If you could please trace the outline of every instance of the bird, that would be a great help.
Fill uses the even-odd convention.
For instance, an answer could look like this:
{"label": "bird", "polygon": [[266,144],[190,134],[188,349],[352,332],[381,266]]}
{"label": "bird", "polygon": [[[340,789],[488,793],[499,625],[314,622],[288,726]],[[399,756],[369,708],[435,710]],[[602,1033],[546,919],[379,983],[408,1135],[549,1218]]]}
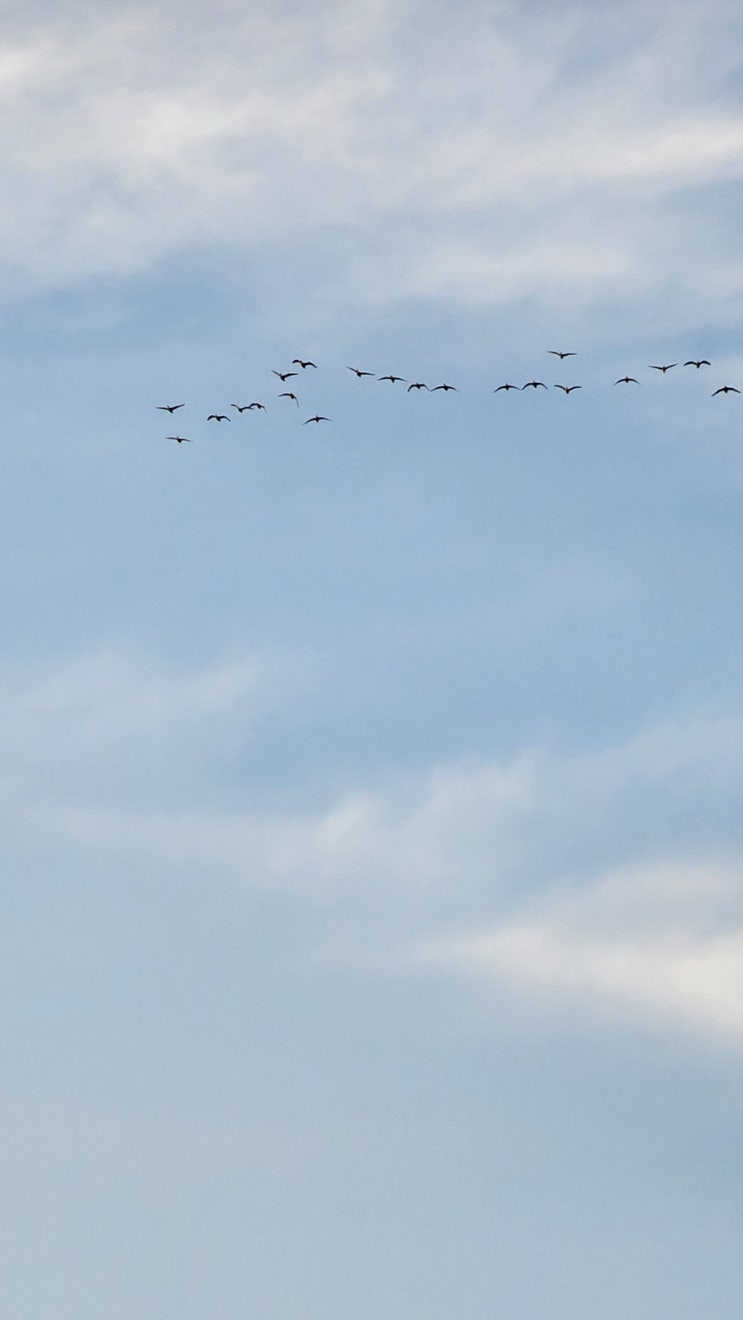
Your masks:
{"label": "bird", "polygon": [[308,360],[302,360],[297,358],[292,360],[292,365],[299,365],[303,370],[309,367],[317,369],[317,364],[312,361]]}
{"label": "bird", "polygon": [[186,405],[182,403],[174,405],[156,405],[157,410],[162,410],[166,411],[172,415],[176,411]]}
{"label": "bird", "polygon": [[554,387],[560,389],[567,395],[574,390],[582,388],[582,386],[578,384],[576,385],[566,386],[562,384],[555,384]]}
{"label": "bird", "polygon": [[664,374],[670,369],[679,364],[675,363],[671,363],[673,364],[659,365],[649,364],[649,369],[654,369],[659,371]]}
{"label": "bird", "polygon": [[314,423],[318,423],[322,421],[333,421],[328,417],[317,414],[305,420],[303,424]]}
{"label": "bird", "polygon": [[545,384],[540,381],[533,380],[528,382],[523,386],[522,385],[522,390],[527,388],[532,387],[536,389],[538,387],[547,388]]}
{"label": "bird", "polygon": [[358,369],[354,367],[348,366],[347,369],[354,373],[358,377],[356,378],[361,378],[365,376],[371,376],[375,375],[372,372]]}
{"label": "bird", "polygon": [[297,376],[298,373],[294,372],[288,372],[282,373],[273,369],[271,373],[277,375],[283,384],[288,379],[292,377]]}
{"label": "bird", "polygon": [[438,390],[449,391],[454,391],[459,392],[458,388],[446,383],[444,383],[432,388],[432,393]]}
{"label": "bird", "polygon": [[287,397],[293,400],[297,406],[299,406],[299,402],[296,395],[291,392],[282,392],[278,397]]}
{"label": "bird", "polygon": [[210,414],[207,418],[207,420],[215,420],[219,422],[226,420],[231,422],[231,418],[227,415],[219,414]]}
{"label": "bird", "polygon": [[417,390],[424,389],[429,390],[429,387],[425,383],[419,382],[414,382],[409,385],[406,392],[410,392],[412,390]]}
{"label": "bird", "polygon": [[175,435],[166,437],[167,439],[176,441],[178,444],[186,442],[189,443],[192,442],[186,437],[182,437],[179,435]]}
{"label": "bird", "polygon": [[726,394],[730,392],[735,392],[740,394],[741,390],[735,387],[727,385],[722,387],[721,387],[714,391],[711,397],[714,397],[719,394],[722,393]]}
{"label": "bird", "polygon": [[624,377],[620,378],[614,382],[615,385],[621,383],[639,383],[636,378],[630,377],[627,375]]}
{"label": "bird", "polygon": [[391,374],[378,377],[379,381],[388,381],[392,383],[400,382],[407,383],[404,378]]}
{"label": "bird", "polygon": [[500,386],[496,388],[493,392],[499,392],[502,390],[510,391],[508,390],[517,390],[520,388],[511,383],[505,383]]}
{"label": "bird", "polygon": [[566,352],[555,350],[548,350],[548,353],[557,356],[562,360],[570,356],[574,356],[577,354],[574,351]]}
{"label": "bird", "polygon": [[266,410],[265,405],[259,402],[255,401],[248,405],[248,410],[256,409],[261,410]]}
{"label": "bird", "polygon": [[682,365],[686,366],[691,365],[699,369],[703,365],[711,365],[710,361],[706,359],[699,360],[688,360]]}
{"label": "bird", "polygon": [[245,411],[249,409],[252,405],[237,405],[236,403],[232,403],[230,406],[237,410],[241,415]]}

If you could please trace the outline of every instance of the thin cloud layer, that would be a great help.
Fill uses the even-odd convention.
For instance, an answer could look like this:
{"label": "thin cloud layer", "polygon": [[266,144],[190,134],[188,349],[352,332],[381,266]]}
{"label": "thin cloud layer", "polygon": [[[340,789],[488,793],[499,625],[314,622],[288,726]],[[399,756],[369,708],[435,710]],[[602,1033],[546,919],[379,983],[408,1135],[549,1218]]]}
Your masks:
{"label": "thin cloud layer", "polygon": [[1,713],[5,748],[6,840],[17,858],[53,856],[57,866],[105,868],[106,873],[201,875],[251,894],[277,891],[312,915],[306,955],[313,945],[332,961],[352,955],[388,968],[408,946],[414,962],[497,980],[519,993],[558,993],[594,1012],[601,1007],[737,1038],[743,1031],[743,918],[733,857],[740,842],[738,807],[743,784],[740,720],[700,720],[650,730],[623,745],[573,755],[535,749],[507,762],[446,763],[414,777],[390,771],[383,782],[335,794],[319,807],[288,780],[282,798],[262,802],[246,789],[244,763],[264,756],[260,719],[267,712],[298,713],[304,700],[322,700],[320,675],[297,663],[251,660],[172,675],[109,653],[91,657],[25,684],[6,675]]}
{"label": "thin cloud layer", "polygon": [[[449,298],[466,304],[568,290],[581,301],[645,294],[673,277],[688,294],[721,284],[728,244],[703,242],[716,190],[743,176],[743,117],[728,89],[734,69],[723,4],[704,17],[683,6],[650,27],[630,8],[620,26],[577,5],[555,17],[473,7],[465,18],[442,7],[435,21],[423,24],[417,7],[358,3],[342,16],[331,5],[311,18],[291,6],[269,18],[224,7],[207,19],[180,9],[177,19],[137,7],[20,30],[7,45],[0,68],[0,94],[4,105],[3,190],[18,201],[2,222],[6,286],[68,284],[95,274],[125,275],[194,249],[222,243],[243,254],[265,253],[281,237],[302,236],[303,258],[334,243],[337,230],[352,235],[346,280],[355,297],[379,302],[408,297]],[[382,264],[364,242],[370,221],[386,227]],[[741,277],[727,265],[726,298],[738,291]]]}
{"label": "thin cloud layer", "polygon": [[424,963],[492,980],[519,992],[559,996],[591,1013],[605,1011],[627,1015],[641,1024],[667,1022],[715,1035],[743,1038],[743,908],[740,901],[740,868],[690,868],[682,862],[657,865],[635,872],[621,872],[600,878],[581,895],[540,903],[522,920],[422,946],[418,955]]}

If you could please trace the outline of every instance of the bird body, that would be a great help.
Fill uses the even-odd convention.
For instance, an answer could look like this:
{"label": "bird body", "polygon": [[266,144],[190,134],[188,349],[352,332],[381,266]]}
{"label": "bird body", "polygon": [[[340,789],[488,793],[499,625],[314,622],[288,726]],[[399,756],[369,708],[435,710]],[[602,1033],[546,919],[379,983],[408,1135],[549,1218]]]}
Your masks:
{"label": "bird body", "polygon": [[326,421],[329,422],[333,420],[328,417],[317,414],[305,420],[303,424],[314,423],[318,423],[322,421]]}
{"label": "bird body", "polygon": [[531,380],[521,387],[523,390],[529,387],[536,388],[538,387],[547,388],[543,382],[535,380]]}
{"label": "bird body", "polygon": [[293,400],[298,408],[299,404],[298,399],[294,393],[290,392],[282,392],[278,397],[286,397]]}
{"label": "bird body", "polygon": [[429,390],[429,387],[425,383],[421,382],[414,382],[409,385],[406,392],[410,392],[412,390],[419,390],[424,389]]}
{"label": "bird body", "polygon": [[176,411],[186,405],[180,403],[176,405],[156,405],[157,410],[163,410],[167,412],[172,415]]}
{"label": "bird body", "polygon": [[639,383],[636,378],[631,377],[627,376],[620,378],[614,382],[615,385],[621,383]]}
{"label": "bird body", "polygon": [[577,354],[573,351],[566,352],[555,350],[548,350],[548,353],[557,356],[562,360],[570,356],[574,356]]}
{"label": "bird body", "polygon": [[518,390],[518,387],[511,383],[505,383],[500,386],[496,388],[493,392],[499,392],[502,390],[510,391],[508,390]]}
{"label": "bird body", "polygon": [[241,415],[244,411],[248,410],[251,405],[237,405],[236,403],[232,403],[230,406],[237,410]]}
{"label": "bird body", "polygon": [[294,372],[287,372],[283,373],[272,369],[272,374],[275,374],[280,379],[282,383],[285,383],[287,379],[297,376],[298,373]]}
{"label": "bird body", "polygon": [[582,388],[582,386],[578,384],[569,386],[566,386],[562,384],[555,384],[555,388],[562,390],[566,395],[575,390]]}
{"label": "bird body", "polygon": [[439,390],[447,391],[452,391],[459,392],[458,388],[446,383],[444,383],[432,388],[431,392],[435,392]]}
{"label": "bird body", "polygon": [[659,365],[649,364],[649,369],[654,369],[659,371],[664,374],[673,367],[679,364],[676,363],[671,363],[673,364]]}
{"label": "bird body", "polygon": [[730,386],[726,385],[726,386],[721,387],[714,391],[711,397],[715,397],[717,395],[721,393],[728,394],[726,393],[732,392],[741,393],[740,389]]}
{"label": "bird body", "polygon": [[255,401],[248,405],[248,410],[258,409],[259,410],[266,410],[265,405],[259,402]]}
{"label": "bird body", "polygon": [[227,421],[231,421],[231,419],[228,415],[218,414],[211,414],[207,416],[207,420],[215,420],[218,422]]}
{"label": "bird body", "polygon": [[691,365],[699,369],[703,365],[711,365],[711,361],[704,359],[700,360],[688,360],[682,365],[686,366]]}
{"label": "bird body", "polygon": [[404,378],[395,375],[389,374],[391,375],[384,375],[377,378],[381,381],[388,381],[392,383],[400,382],[403,383],[407,383]]}
{"label": "bird body", "polygon": [[179,435],[165,437],[171,440],[173,440],[180,444],[185,442],[188,443],[192,442],[187,437],[183,437]]}
{"label": "bird body", "polygon": [[317,364],[312,361],[308,360],[302,360],[297,358],[292,360],[292,365],[299,365],[302,369],[311,368],[316,368]]}
{"label": "bird body", "polygon": [[357,378],[361,378],[365,376],[371,376],[375,375],[372,372],[358,369],[354,367],[349,366],[346,368],[356,375]]}

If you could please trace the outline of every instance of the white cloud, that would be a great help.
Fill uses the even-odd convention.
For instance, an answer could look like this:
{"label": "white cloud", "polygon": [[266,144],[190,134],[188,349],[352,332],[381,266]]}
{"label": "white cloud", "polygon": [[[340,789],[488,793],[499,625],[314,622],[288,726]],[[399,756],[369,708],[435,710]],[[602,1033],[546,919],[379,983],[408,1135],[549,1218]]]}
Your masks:
{"label": "white cloud", "polygon": [[641,1022],[669,1021],[707,1032],[743,1036],[743,909],[740,867],[690,867],[682,861],[603,875],[580,893],[535,902],[524,918],[419,946],[416,955],[422,962],[497,981],[518,991],[562,996],[591,1012],[605,1010],[628,1013]]}
{"label": "white cloud", "polygon": [[[731,66],[723,4],[702,25],[694,8],[674,7],[673,22],[649,30],[639,8],[623,15],[635,41],[628,43],[611,19],[573,7],[554,18],[472,6],[466,16],[439,7],[435,21],[422,25],[418,8],[357,1],[349,10],[327,5],[310,18],[297,6],[270,17],[228,5],[215,14],[179,9],[177,16],[131,7],[124,18],[99,9],[95,22],[72,18],[23,33],[5,49],[1,66],[3,193],[17,200],[0,227],[8,264],[32,282],[63,283],[93,273],[134,271],[194,245],[225,243],[248,252],[292,232],[324,248],[339,226],[358,230],[362,243],[347,275],[356,296],[389,301],[409,294],[475,301],[532,294],[557,281],[589,302],[629,284],[638,294],[671,275],[688,291],[712,287],[725,261],[724,244],[708,245],[693,263],[669,233],[665,206],[681,191],[743,177],[743,117],[717,93],[716,82]],[[362,241],[370,223],[385,222],[381,267]],[[694,207],[688,220],[700,244],[707,217]]]}
{"label": "white cloud", "polygon": [[420,775],[401,775],[392,767],[378,784],[329,793],[323,806],[292,782],[290,757],[281,796],[255,798],[246,764],[260,767],[272,734],[265,715],[296,721],[305,702],[323,702],[322,675],[316,664],[289,657],[256,657],[175,672],[104,651],[31,678],[6,671],[0,689],[0,725],[3,734],[4,838],[10,866],[53,868],[55,874],[90,866],[101,881],[114,874],[201,876],[251,894],[276,890],[306,912],[307,953],[320,946],[323,957],[388,965],[407,948],[416,962],[497,980],[519,993],[562,995],[592,1011],[633,1013],[641,1021],[674,1021],[695,1030],[738,1036],[743,1030],[743,912],[737,864],[742,842],[739,806],[743,785],[743,729],[739,718],[696,719],[653,728],[617,746],[573,753],[532,749],[506,761],[465,761],[435,766]]}

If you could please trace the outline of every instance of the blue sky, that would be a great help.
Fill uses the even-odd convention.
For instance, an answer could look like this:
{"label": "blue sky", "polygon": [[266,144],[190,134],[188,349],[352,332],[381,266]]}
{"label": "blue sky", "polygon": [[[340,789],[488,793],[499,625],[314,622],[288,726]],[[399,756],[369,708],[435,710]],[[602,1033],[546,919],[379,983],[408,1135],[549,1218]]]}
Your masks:
{"label": "blue sky", "polygon": [[[743,155],[739,10],[733,5],[591,6],[358,2],[347,5],[241,5],[9,7],[1,57],[4,455],[0,497],[5,648],[0,668],[3,839],[3,1267],[13,1315],[39,1318],[356,1320],[576,1320],[739,1316],[743,997],[741,608],[743,396],[710,397],[720,384],[743,385],[739,224]],[[460,390],[429,395],[350,375],[348,364]],[[297,410],[271,373],[306,355],[319,365],[295,380]],[[493,394],[500,382],[537,376],[550,390]],[[713,365],[655,373],[648,365],[699,357]],[[156,405],[185,401],[173,423]],[[263,400],[260,416],[229,405]],[[547,350],[576,350],[563,367]],[[583,384],[565,399],[554,382]],[[316,409],[333,423],[303,426]]]}

